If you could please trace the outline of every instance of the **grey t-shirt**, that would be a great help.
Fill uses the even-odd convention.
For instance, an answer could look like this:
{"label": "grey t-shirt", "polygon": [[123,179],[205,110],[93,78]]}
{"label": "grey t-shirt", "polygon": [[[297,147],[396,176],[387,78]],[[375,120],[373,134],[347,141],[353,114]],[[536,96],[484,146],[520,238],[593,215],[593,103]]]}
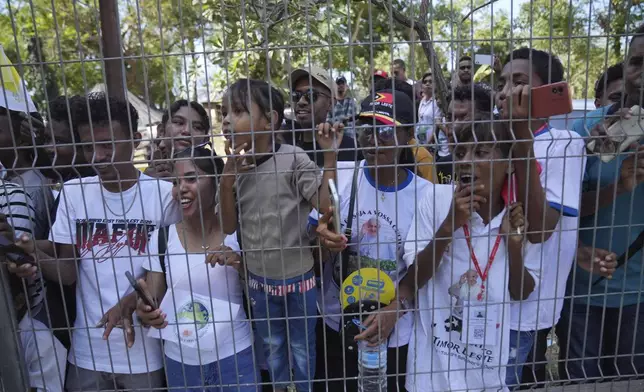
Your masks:
{"label": "grey t-shirt", "polygon": [[316,195],[321,182],[321,173],[319,168],[301,148],[286,144],[282,144],[273,156],[259,164],[255,170],[239,175],[237,186],[237,195],[240,218],[240,230],[246,267],[252,274],[271,279],[289,279],[310,271],[313,267],[313,260],[307,232],[308,216],[312,208],[310,202]]}

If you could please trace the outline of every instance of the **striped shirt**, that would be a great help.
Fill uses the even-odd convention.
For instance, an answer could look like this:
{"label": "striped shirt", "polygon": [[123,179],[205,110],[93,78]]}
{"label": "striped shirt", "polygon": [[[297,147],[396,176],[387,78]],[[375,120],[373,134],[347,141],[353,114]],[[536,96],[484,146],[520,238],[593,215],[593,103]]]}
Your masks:
{"label": "striped shirt", "polygon": [[[33,201],[30,195],[26,193],[24,188],[14,183],[0,180],[0,213],[6,215],[8,222],[14,229],[16,237],[26,234],[32,237],[34,233],[36,212],[34,208]],[[27,279],[27,289],[30,306],[34,315],[41,309],[44,296],[43,283],[41,276],[38,276],[34,279]]]}

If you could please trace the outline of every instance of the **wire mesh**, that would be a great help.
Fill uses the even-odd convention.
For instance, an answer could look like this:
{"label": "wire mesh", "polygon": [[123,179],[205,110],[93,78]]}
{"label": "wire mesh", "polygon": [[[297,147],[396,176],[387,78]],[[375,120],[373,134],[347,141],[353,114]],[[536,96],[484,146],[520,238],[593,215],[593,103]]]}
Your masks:
{"label": "wire mesh", "polygon": [[643,168],[644,5],[639,1],[494,0],[490,1],[309,0],[305,1],[147,0],[49,2],[8,0],[0,6],[0,163],[0,240],[3,355],[0,359],[0,390],[77,391],[442,391],[540,389],[568,391],[644,391],[644,325],[642,320]]}

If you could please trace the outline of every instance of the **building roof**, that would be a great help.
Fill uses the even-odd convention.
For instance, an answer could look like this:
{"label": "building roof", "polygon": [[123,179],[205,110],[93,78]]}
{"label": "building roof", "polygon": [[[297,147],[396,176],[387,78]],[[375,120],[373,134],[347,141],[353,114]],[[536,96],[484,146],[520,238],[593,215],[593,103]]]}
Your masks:
{"label": "building roof", "polygon": [[[127,99],[136,109],[139,115],[139,128],[147,128],[153,125],[159,124],[162,120],[163,112],[151,107],[143,100],[128,90],[127,93]],[[91,92],[106,92],[106,85],[102,83],[94,86],[91,90]]]}

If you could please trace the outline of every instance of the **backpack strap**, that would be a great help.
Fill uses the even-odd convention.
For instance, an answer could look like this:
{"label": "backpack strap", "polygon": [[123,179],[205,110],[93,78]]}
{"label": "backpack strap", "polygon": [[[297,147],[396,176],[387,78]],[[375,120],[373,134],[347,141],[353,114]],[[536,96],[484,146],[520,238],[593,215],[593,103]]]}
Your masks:
{"label": "backpack strap", "polygon": [[161,268],[164,275],[166,274],[165,258],[167,251],[168,229],[168,225],[163,227],[159,228],[158,243],[158,255],[160,263]]}

